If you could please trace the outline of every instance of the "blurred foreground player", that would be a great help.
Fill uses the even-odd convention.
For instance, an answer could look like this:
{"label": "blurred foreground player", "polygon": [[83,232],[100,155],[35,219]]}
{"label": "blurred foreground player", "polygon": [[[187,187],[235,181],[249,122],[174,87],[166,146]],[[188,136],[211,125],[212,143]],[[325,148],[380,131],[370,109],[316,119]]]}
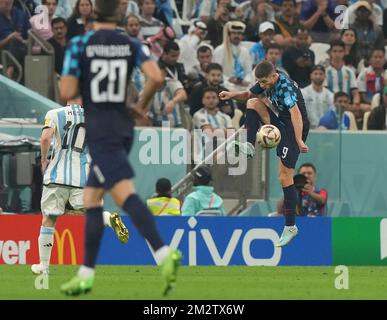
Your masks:
{"label": "blurred foreground player", "polygon": [[[41,201],[42,219],[42,224],[38,241],[40,263],[31,265],[31,271],[35,274],[48,273],[52,248],[53,249],[55,228],[56,222],[59,216],[64,214],[66,205],[69,202],[74,209],[79,210],[84,209],[83,200],[83,192],[89,170],[90,160],[85,142],[84,111],[79,101],[72,101],[77,104],[70,104],[65,107],[54,109],[48,112],[45,118],[43,129],[41,136],[41,165],[44,176],[42,197]],[[112,227],[120,241],[123,243],[128,243],[128,231],[118,214],[105,211],[103,213],[103,221],[105,226]],[[54,140],[52,157],[48,160],[48,155],[52,140]]]}
{"label": "blurred foreground player", "polygon": [[137,41],[115,31],[118,18],[119,0],[95,0],[96,21],[93,30],[82,36],[73,38],[66,52],[60,90],[63,99],[70,99],[80,93],[84,102],[85,116],[86,138],[92,160],[90,172],[84,194],[84,202],[86,209],[85,252],[84,263],[75,277],[61,287],[61,291],[68,295],[76,295],[89,292],[93,286],[96,261],[103,232],[103,224],[101,200],[105,192],[109,191],[115,203],[130,215],[135,226],[150,244],[155,253],[156,261],[160,263],[165,284],[164,295],[175,285],[177,269],[181,259],[181,253],[166,246],[158,233],[152,214],[136,193],[132,179],[134,173],[128,161],[128,156],[134,135],[133,122],[125,106],[126,93],[132,71],[135,66],[140,67],[146,76],[147,80],[139,101],[133,109],[138,117],[145,117],[146,107],[157,89],[164,81],[157,64],[149,59],[150,53],[148,48]]}

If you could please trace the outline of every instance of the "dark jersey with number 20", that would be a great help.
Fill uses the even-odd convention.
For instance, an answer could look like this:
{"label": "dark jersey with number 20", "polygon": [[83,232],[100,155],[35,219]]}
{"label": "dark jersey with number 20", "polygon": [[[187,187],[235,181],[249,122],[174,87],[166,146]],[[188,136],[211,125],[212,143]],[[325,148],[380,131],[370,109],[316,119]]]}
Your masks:
{"label": "dark jersey with number 20", "polygon": [[139,67],[150,58],[149,48],[136,40],[121,34],[114,30],[99,30],[89,32],[82,36],[74,37],[69,44],[66,51],[62,76],[73,76],[79,79],[79,89],[82,97],[85,114],[86,136],[88,142],[107,140],[116,136],[127,136],[130,132],[131,121],[125,105],[127,89],[131,76],[132,71],[135,66]]}

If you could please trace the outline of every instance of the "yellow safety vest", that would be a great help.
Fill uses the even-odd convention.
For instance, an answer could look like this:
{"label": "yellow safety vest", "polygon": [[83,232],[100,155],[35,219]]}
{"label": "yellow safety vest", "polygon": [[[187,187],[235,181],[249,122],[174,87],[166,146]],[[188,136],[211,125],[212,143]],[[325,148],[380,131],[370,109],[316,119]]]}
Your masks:
{"label": "yellow safety vest", "polygon": [[164,215],[172,215],[176,216],[181,215],[180,206],[180,202],[179,200],[175,198],[160,197],[158,198],[152,198],[147,200],[147,203],[148,207],[155,216]]}

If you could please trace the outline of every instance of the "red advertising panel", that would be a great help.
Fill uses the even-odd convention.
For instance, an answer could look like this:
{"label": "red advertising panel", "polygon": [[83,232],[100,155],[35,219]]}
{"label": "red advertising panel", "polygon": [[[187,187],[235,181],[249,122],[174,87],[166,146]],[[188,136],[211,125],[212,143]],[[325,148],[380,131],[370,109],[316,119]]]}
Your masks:
{"label": "red advertising panel", "polygon": [[[41,225],[42,215],[0,215],[0,264],[31,264],[39,262],[39,258],[38,239]],[[54,244],[51,257],[51,264],[72,264],[74,265],[81,264],[83,260],[84,234],[84,225],[85,221],[84,216],[64,216],[59,218],[55,229]]]}

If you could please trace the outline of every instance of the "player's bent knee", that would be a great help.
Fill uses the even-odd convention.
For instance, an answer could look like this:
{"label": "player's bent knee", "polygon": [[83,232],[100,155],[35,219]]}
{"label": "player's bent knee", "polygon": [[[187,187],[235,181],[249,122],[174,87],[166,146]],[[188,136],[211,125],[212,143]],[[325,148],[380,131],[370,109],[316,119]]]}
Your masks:
{"label": "player's bent knee", "polygon": [[252,109],[256,110],[262,108],[264,106],[265,106],[262,101],[258,98],[252,98],[248,100],[246,106],[248,109]]}
{"label": "player's bent knee", "polygon": [[125,202],[131,195],[135,194],[135,189],[132,180],[126,179],[115,184],[111,190],[111,194],[114,201],[120,208],[122,208]]}

